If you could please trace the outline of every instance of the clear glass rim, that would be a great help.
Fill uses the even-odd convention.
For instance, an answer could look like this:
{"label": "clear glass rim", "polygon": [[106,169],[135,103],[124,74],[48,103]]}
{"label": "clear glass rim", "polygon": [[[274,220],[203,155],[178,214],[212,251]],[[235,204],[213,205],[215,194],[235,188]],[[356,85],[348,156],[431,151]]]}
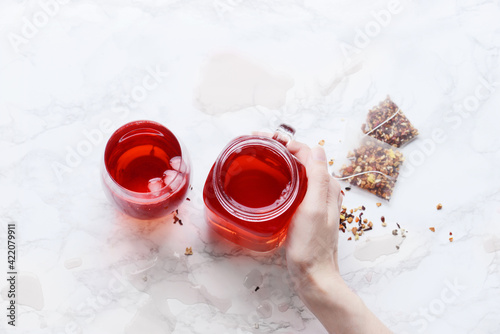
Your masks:
{"label": "clear glass rim", "polygon": [[[217,159],[213,171],[213,187],[216,197],[226,211],[240,219],[248,221],[259,221],[272,219],[284,213],[293,203],[298,193],[299,187],[299,175],[297,166],[293,156],[288,151],[284,145],[273,139],[262,136],[253,135],[251,136],[242,136],[235,139],[227,146],[223,150]],[[291,191],[287,193],[285,198],[278,206],[272,205],[259,208],[254,208],[243,205],[230,198],[223,190],[222,176],[222,169],[228,157],[236,151],[247,147],[258,146],[266,147],[285,161],[290,171],[291,179]]]}
{"label": "clear glass rim", "polygon": [[[182,143],[173,132],[163,125],[155,121],[147,120],[135,120],[127,123],[118,128],[109,138],[106,144],[105,150],[101,160],[101,170],[102,178],[106,185],[116,194],[128,200],[142,204],[159,202],[173,195],[182,189],[182,187],[178,187],[175,191],[168,191],[168,184],[156,191],[152,192],[138,192],[125,188],[114,179],[110,174],[106,160],[107,155],[111,152],[110,144],[112,140],[119,136],[118,142],[120,142],[126,135],[130,133],[129,128],[139,125],[145,125],[141,128],[147,128],[159,131],[164,135],[171,135],[175,140],[180,149],[181,162],[186,166],[186,172],[178,174],[172,181],[176,180],[177,178],[189,173],[191,168],[187,154],[187,152],[184,148]],[[140,129],[135,127],[134,131]]]}

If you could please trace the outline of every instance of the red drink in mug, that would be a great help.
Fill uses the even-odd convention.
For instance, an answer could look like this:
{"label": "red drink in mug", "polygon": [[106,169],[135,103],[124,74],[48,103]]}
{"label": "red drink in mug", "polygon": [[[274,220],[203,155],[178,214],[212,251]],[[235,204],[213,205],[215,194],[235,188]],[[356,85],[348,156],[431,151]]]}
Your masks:
{"label": "red drink in mug", "polygon": [[290,126],[280,125],[273,138],[258,136],[242,136],[231,141],[221,153],[214,164],[207,178],[203,193],[208,223],[215,231],[230,241],[249,249],[262,252],[272,250],[280,246],[285,239],[290,220],[304,196],[307,188],[307,180],[305,168],[285,147],[293,137],[294,131]]}

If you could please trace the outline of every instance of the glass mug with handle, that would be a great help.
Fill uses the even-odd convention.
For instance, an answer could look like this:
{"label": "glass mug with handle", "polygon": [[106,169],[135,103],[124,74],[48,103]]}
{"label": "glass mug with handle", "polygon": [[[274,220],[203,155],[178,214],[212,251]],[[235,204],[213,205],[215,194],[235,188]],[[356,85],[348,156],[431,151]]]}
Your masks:
{"label": "glass mug with handle", "polygon": [[203,195],[205,206],[205,214],[209,225],[219,234],[225,238],[239,245],[252,250],[262,252],[270,251],[280,246],[286,238],[286,233],[292,217],[303,198],[307,189],[307,178],[305,168],[288,150],[286,146],[293,138],[295,131],[289,125],[281,124],[275,132],[272,138],[255,135],[242,136],[234,139],[225,147],[216,160],[209,173],[204,186]]}

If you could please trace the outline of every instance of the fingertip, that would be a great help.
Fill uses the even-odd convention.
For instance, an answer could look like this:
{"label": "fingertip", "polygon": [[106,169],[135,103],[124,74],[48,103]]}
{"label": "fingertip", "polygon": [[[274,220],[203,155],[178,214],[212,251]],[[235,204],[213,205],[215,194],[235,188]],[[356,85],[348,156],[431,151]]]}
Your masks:
{"label": "fingertip", "polygon": [[310,152],[311,149],[306,144],[292,140],[289,144],[288,142],[287,148],[302,164],[306,165]]}
{"label": "fingertip", "polygon": [[310,148],[305,144],[294,140],[293,140],[289,142],[287,146],[288,149],[293,155],[301,150]]}
{"label": "fingertip", "polygon": [[311,156],[313,160],[326,163],[326,154],[324,148],[319,145],[311,149]]}

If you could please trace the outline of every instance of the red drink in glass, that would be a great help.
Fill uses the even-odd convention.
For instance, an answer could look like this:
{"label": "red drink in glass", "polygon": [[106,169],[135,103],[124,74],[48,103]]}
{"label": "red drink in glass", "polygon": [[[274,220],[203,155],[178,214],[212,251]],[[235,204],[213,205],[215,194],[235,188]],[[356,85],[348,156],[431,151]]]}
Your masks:
{"label": "red drink in glass", "polygon": [[187,153],[172,132],[159,123],[151,121],[135,121],[126,124],[115,131],[109,140],[105,149],[102,176],[106,194],[111,201],[115,203],[120,210],[129,215],[141,219],[153,219],[169,214],[176,210],[186,196],[190,180],[190,166]]}
{"label": "red drink in glass", "polygon": [[235,139],[222,151],[208,175],[203,192],[206,209],[206,215],[209,225],[218,233],[227,239],[248,249],[264,252],[277,248],[285,240],[288,227],[291,218],[304,196],[307,188],[307,180],[305,168],[286,148],[287,142],[260,136],[243,136]]}

